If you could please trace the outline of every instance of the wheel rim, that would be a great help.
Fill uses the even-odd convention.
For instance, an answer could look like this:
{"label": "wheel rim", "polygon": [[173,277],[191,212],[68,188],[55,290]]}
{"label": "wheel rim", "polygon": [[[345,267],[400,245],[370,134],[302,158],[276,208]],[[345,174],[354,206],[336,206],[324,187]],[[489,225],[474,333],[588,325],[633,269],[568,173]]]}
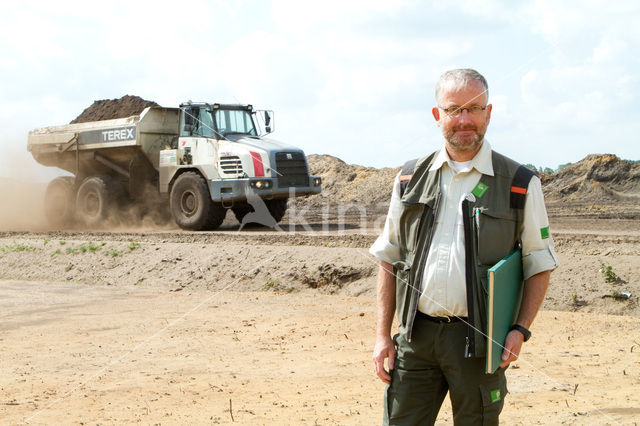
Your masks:
{"label": "wheel rim", "polygon": [[186,216],[189,217],[193,216],[196,212],[198,206],[196,194],[192,191],[184,191],[181,197],[180,204],[182,213]]}
{"label": "wheel rim", "polygon": [[99,215],[100,209],[100,199],[99,195],[94,192],[88,192],[84,198],[83,206],[83,210],[84,214],[90,217],[95,217]]}

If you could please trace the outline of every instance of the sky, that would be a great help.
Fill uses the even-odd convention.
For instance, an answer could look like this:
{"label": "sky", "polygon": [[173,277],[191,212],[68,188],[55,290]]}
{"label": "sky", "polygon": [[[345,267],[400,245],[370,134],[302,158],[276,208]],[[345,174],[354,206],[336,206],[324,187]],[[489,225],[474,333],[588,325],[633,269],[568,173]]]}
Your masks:
{"label": "sky", "polygon": [[136,95],[172,108],[187,100],[226,103],[251,103],[255,108],[275,110],[275,139],[303,148],[307,154],[330,154],[347,162],[373,167],[395,167],[440,148],[444,140],[431,114],[436,81],[444,71],[454,68],[475,68],[487,78],[493,111],[486,137],[496,150],[520,162],[553,168],[595,153],[611,153],[625,159],[640,160],[640,103],[640,7],[636,1],[458,1],[454,2],[373,0],[307,2],[295,0],[154,2],[128,0],[95,3],[83,1],[3,2],[0,8],[0,147],[0,176],[46,181],[61,171],[38,165],[26,150],[28,132],[35,128],[69,123],[95,100]]}

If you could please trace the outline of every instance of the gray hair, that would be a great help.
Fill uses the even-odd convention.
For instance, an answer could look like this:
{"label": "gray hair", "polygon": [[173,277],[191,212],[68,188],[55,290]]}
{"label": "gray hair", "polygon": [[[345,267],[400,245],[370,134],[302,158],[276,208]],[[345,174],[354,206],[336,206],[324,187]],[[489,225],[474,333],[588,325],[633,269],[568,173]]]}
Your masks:
{"label": "gray hair", "polygon": [[459,90],[466,86],[470,83],[474,81],[481,84],[488,99],[488,84],[485,78],[478,72],[472,69],[453,69],[455,70],[450,70],[441,75],[436,87],[435,95],[437,103],[440,104],[442,92],[447,88],[452,88],[456,90]]}

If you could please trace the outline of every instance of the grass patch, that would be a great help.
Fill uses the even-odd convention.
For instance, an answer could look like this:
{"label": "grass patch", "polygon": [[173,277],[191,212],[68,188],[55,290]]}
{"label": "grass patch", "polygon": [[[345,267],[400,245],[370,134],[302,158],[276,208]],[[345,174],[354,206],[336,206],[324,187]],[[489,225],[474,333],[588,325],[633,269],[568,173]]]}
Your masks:
{"label": "grass patch", "polygon": [[0,247],[0,252],[5,253],[17,252],[15,253],[23,252],[33,252],[37,250],[37,248],[23,243],[14,243],[10,245],[5,245]]}

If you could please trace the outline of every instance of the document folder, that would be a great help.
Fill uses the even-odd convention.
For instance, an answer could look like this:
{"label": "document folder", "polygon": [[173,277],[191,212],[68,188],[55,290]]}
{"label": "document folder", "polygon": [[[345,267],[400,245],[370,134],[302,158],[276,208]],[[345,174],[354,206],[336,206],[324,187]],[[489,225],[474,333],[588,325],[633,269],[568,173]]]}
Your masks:
{"label": "document folder", "polygon": [[488,270],[487,323],[487,343],[486,374],[492,374],[497,370],[502,361],[502,355],[507,334],[515,320],[514,316],[519,306],[523,281],[522,261],[521,248],[512,252],[494,266]]}

